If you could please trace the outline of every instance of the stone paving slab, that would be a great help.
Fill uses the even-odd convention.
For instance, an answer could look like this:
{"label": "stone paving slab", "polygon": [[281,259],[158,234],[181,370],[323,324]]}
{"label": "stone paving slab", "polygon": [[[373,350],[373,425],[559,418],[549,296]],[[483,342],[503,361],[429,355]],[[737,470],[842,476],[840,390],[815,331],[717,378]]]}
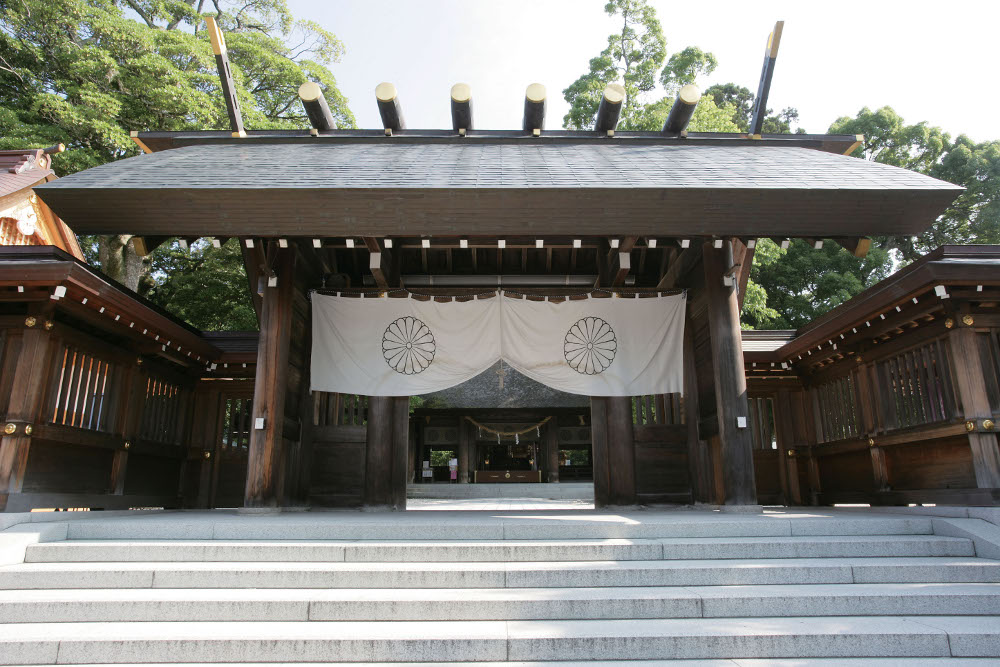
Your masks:
{"label": "stone paving slab", "polygon": [[599,511],[511,511],[479,512],[447,511],[402,513],[342,511],[239,515],[236,511],[165,512],[68,522],[68,539],[257,539],[280,540],[325,539],[575,539],[703,537],[723,536],[736,537],[807,535],[831,535],[932,534],[932,517],[850,513],[818,508],[813,511],[773,510],[758,514],[742,514],[686,509],[625,512]]}
{"label": "stone paving slab", "polygon": [[57,645],[59,663],[170,661],[219,662],[280,661],[459,661],[473,654],[486,660],[597,660],[626,656],[632,659],[770,657],[797,655],[804,657],[949,657],[953,652],[998,658],[994,638],[1000,630],[1000,618],[952,617],[887,618],[881,617],[725,619],[709,625],[700,619],[596,621],[335,622],[173,623],[81,623],[0,625],[0,660],[11,663],[19,644],[28,643],[48,656]]}
{"label": "stone paving slab", "polygon": [[[521,661],[501,662],[420,662],[366,663],[371,667],[978,667],[995,666],[998,662],[992,658],[914,658],[770,658],[765,660],[753,659],[665,660],[643,660],[528,662]],[[211,667],[219,663],[154,663],[142,663],[141,667]],[[325,662],[321,663],[294,663],[295,667],[356,667],[357,663]],[[276,663],[239,663],[244,667],[274,667]],[[139,663],[114,665],[116,667],[140,667]],[[88,667],[110,667],[107,663]],[[64,667],[84,667],[81,665],[67,665]]]}
{"label": "stone paving slab", "polygon": [[257,541],[77,540],[27,545],[23,562],[124,562],[147,561],[174,562],[193,561],[214,562],[237,561],[332,562],[406,562],[421,561],[452,562],[561,561],[691,559],[870,557],[904,557],[975,556],[976,551],[971,540],[960,537],[891,535],[887,536],[822,536],[758,538],[673,538],[649,539],[536,540],[369,541]]}
{"label": "stone paving slab", "polygon": [[972,558],[823,558],[819,559],[782,559],[560,562],[385,563],[233,562],[208,563],[194,562],[160,563],[140,562],[116,563],[27,563],[0,567],[0,589],[151,588],[526,588],[664,586],[855,583],[1000,583],[1000,561]]}
{"label": "stone paving slab", "polygon": [[832,618],[807,618],[725,619],[709,625],[700,619],[610,621],[568,621],[544,623],[514,620],[508,623],[510,660],[536,659],[543,660],[628,657],[634,659],[681,658],[780,657],[792,655],[807,657],[906,656],[935,657],[951,656],[946,632],[905,619],[874,617],[846,617]]}
{"label": "stone paving slab", "polygon": [[0,592],[0,623],[16,623],[110,621],[253,621],[264,619],[279,621],[469,620],[535,620],[730,617],[945,615],[992,615],[1000,611],[1000,584],[892,584],[870,585],[824,585],[522,589],[146,589],[18,590]]}

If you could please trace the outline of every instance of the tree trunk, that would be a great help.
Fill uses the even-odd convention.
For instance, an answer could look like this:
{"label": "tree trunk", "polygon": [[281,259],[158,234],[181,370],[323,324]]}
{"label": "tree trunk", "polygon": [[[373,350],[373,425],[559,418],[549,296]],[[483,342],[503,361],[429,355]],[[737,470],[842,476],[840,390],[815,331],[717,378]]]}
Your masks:
{"label": "tree trunk", "polygon": [[149,271],[149,263],[135,252],[134,246],[130,242],[132,235],[99,236],[99,256],[100,268],[107,276],[134,291],[138,291],[139,280]]}

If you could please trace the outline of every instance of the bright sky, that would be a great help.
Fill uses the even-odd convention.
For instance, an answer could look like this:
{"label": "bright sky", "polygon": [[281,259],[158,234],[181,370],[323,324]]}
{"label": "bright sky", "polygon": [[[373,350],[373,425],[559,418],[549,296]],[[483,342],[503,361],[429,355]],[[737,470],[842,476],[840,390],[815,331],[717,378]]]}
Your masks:
{"label": "bright sky", "polygon": [[[965,133],[977,140],[999,138],[1000,86],[995,85],[1000,66],[996,29],[1000,22],[1000,1],[951,0],[943,5],[920,0],[901,2],[882,0],[823,2],[812,0],[757,2],[721,0],[677,2],[653,0],[667,38],[669,54],[693,44],[714,53],[721,65],[704,85],[732,81],[756,91],[766,39],[776,19],[786,21],[768,105],[775,110],[794,105],[800,112],[800,124],[809,132],[824,133],[835,118],[869,107],[892,106],[910,123],[925,120],[955,135]],[[374,97],[375,86],[383,80],[396,84],[408,128],[450,128],[449,91],[452,84],[464,81],[472,86],[475,126],[482,129],[514,129],[520,127],[525,86],[537,80],[548,88],[547,128],[559,128],[567,108],[561,91],[588,69],[588,60],[599,53],[619,24],[603,13],[604,0],[288,0],[293,12],[334,32],[346,45],[346,56],[332,68],[361,128],[381,127]]]}

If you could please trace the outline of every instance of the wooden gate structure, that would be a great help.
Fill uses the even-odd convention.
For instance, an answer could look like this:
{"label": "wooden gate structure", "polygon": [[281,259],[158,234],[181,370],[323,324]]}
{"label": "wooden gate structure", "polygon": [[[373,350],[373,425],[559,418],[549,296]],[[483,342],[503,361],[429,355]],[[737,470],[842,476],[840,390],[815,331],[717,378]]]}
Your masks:
{"label": "wooden gate structure", "polygon": [[[243,505],[253,433],[258,333],[198,334],[55,248],[0,248],[0,324],[0,405],[6,406],[2,458],[7,512],[34,508],[237,507]],[[997,504],[997,422],[1000,412],[1000,247],[948,247],[934,252],[797,332],[743,331],[741,338],[746,371],[748,427],[756,498],[764,504],[903,503]],[[691,388],[685,394],[591,399],[596,491],[601,504],[724,502],[724,451],[712,431],[714,415],[704,416],[697,403],[714,395]],[[283,494],[300,493],[284,502],[322,506],[365,505],[369,474],[381,475],[388,464],[369,457],[369,451],[391,452],[414,439],[399,400],[380,401],[398,413],[378,415],[379,398],[317,393],[305,396],[306,412],[295,424],[309,450],[296,453],[308,463],[293,482],[287,473],[277,479]],[[372,418],[401,425],[387,434],[368,429]],[[689,356],[686,384],[697,382],[696,355]],[[415,461],[407,458],[405,477],[412,480]]]}
{"label": "wooden gate structure", "polygon": [[[0,261],[0,287],[38,290],[34,301],[7,293],[8,338],[21,340],[16,360],[4,361],[4,382],[29,389],[9,394],[0,470],[7,508],[28,506],[37,448],[24,428],[56,429],[44,419],[62,327],[86,334],[129,328],[98,350],[83,351],[122,373],[114,421],[103,431],[69,426],[75,438],[94,443],[98,469],[112,471],[101,503],[146,504],[205,506],[233,500],[245,459],[244,507],[258,511],[318,502],[405,508],[410,428],[407,398],[368,397],[362,421],[344,422],[337,398],[309,395],[311,290],[393,298],[460,299],[513,286],[519,299],[633,298],[686,290],[687,304],[683,402],[671,397],[591,397],[595,497],[599,505],[693,501],[737,506],[767,502],[899,501],[920,496],[994,502],[1000,484],[993,419],[996,376],[982,373],[996,358],[990,315],[980,314],[994,283],[949,292],[950,317],[901,301],[896,287],[879,294],[894,310],[858,329],[854,300],[745,366],[739,312],[757,238],[831,240],[864,255],[868,235],[920,235],[955,198],[961,188],[919,174],[846,156],[863,140],[855,135],[760,135],[765,104],[755,110],[750,134],[687,132],[692,97],[679,96],[662,132],[615,132],[620,103],[605,99],[594,131],[546,130],[536,84],[518,131],[474,129],[470,101],[452,103],[454,127],[448,130],[407,130],[391,84],[380,85],[382,129],[337,130],[320,96],[303,97],[313,128],[245,131],[238,104],[229,105],[230,131],[132,133],[144,155],[82,171],[34,188],[46,205],[80,234],[135,234],[137,249],[148,251],[172,236],[239,243],[260,325],[253,367],[233,374],[229,343],[193,332],[160,313],[155,325],[136,315],[149,305],[104,285],[95,299],[75,278],[45,274],[44,267]],[[251,408],[246,412],[250,372],[254,376]],[[923,275],[925,288],[947,272]],[[927,444],[909,445],[919,431]],[[47,475],[62,463],[49,458]],[[225,50],[216,56],[225,75]],[[23,325],[29,315],[43,328]]]}

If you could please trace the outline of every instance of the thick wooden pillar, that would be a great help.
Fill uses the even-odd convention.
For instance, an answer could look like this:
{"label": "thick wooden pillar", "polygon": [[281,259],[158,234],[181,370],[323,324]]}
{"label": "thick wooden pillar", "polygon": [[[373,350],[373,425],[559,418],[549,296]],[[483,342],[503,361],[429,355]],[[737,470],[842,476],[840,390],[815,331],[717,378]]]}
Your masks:
{"label": "thick wooden pillar", "polygon": [[544,447],[545,463],[544,467],[547,473],[547,480],[550,484],[559,482],[559,433],[558,418],[554,416],[545,426],[544,436]]}
{"label": "thick wooden pillar", "polygon": [[397,510],[406,510],[407,464],[409,432],[409,397],[369,397],[365,463],[365,479],[363,502],[366,507]]}
{"label": "thick wooden pillar", "polygon": [[693,502],[707,503],[711,501],[711,487],[710,478],[711,466],[707,449],[707,443],[700,438],[699,425],[700,416],[697,377],[695,365],[694,339],[692,322],[689,317],[685,325],[683,355],[683,381],[684,419],[687,441],[689,477]]}
{"label": "thick wooden pillar", "polygon": [[974,426],[967,435],[971,452],[977,488],[1000,488],[1000,450],[996,433],[980,431],[984,419],[993,419],[985,382],[983,361],[981,357],[975,331],[970,326],[959,326],[949,332],[950,355],[955,389],[962,416]]}
{"label": "thick wooden pillar", "polygon": [[637,503],[631,397],[591,397],[591,420],[593,451],[592,458],[594,468],[595,506],[629,506]]}
{"label": "thick wooden pillar", "polygon": [[14,372],[13,387],[7,408],[0,448],[0,511],[5,510],[9,494],[21,493],[31,442],[30,431],[38,421],[45,401],[56,342],[45,325],[46,317],[51,315],[51,310],[46,310],[43,314],[28,316],[25,320],[25,328]]}
{"label": "thick wooden pillar", "polygon": [[753,463],[752,440],[749,423],[746,383],[739,318],[736,278],[731,271],[733,264],[731,243],[725,241],[718,250],[709,242],[703,245],[703,258],[711,348],[715,372],[715,391],[724,496],[724,505],[753,505],[757,504]]}
{"label": "thick wooden pillar", "polygon": [[459,443],[457,455],[458,463],[458,483],[467,484],[470,478],[469,471],[470,465],[471,435],[471,424],[463,417],[459,417],[458,430]]}
{"label": "thick wooden pillar", "polygon": [[279,505],[279,482],[285,414],[285,402],[289,363],[289,347],[293,315],[295,258],[294,249],[278,249],[274,269],[277,279],[277,286],[265,287],[262,302],[250,441],[245,496],[245,508],[271,508]]}

